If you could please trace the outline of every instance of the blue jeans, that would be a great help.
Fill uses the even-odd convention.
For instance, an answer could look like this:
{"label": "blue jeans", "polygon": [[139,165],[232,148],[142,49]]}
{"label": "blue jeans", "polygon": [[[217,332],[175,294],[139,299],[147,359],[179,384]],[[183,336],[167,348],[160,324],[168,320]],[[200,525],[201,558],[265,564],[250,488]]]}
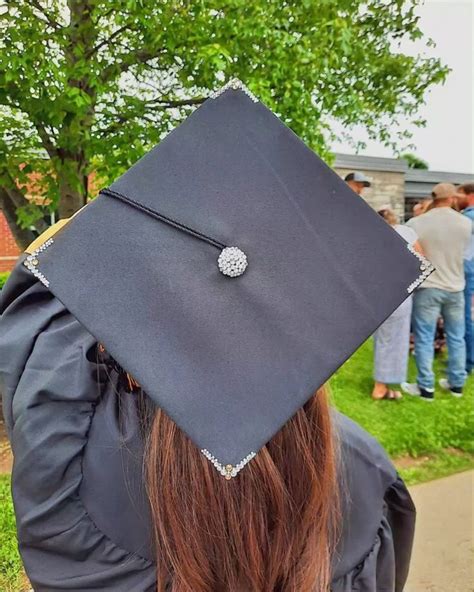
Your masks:
{"label": "blue jeans", "polygon": [[465,273],[466,285],[464,293],[465,299],[465,335],[467,359],[466,366],[467,372],[470,372],[474,370],[474,292],[474,262],[470,262],[471,264],[470,268],[465,264]]}
{"label": "blue jeans", "polygon": [[434,338],[438,316],[443,316],[448,350],[448,381],[452,387],[463,387],[466,377],[466,360],[465,323],[464,292],[451,292],[434,288],[421,288],[414,294],[413,313],[413,327],[415,338],[415,357],[418,373],[417,382],[420,387],[430,390],[434,388],[435,380],[433,369],[434,347]]}

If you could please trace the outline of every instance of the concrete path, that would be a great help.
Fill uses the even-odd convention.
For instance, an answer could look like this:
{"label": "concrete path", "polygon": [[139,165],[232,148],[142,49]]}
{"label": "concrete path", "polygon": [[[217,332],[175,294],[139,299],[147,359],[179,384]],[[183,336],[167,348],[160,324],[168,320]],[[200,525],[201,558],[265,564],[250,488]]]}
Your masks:
{"label": "concrete path", "polygon": [[409,579],[404,592],[474,592],[473,501],[474,471],[467,471],[442,479],[411,487],[410,491],[417,507],[417,526],[414,550]]}

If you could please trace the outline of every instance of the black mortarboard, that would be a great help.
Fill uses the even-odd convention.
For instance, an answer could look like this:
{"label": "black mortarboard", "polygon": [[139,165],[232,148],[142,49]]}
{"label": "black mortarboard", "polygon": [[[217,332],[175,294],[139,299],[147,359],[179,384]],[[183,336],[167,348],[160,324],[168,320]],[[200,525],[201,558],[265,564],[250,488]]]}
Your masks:
{"label": "black mortarboard", "polygon": [[71,220],[59,233],[26,259],[26,265],[139,383],[155,403],[165,410],[224,475],[229,464],[234,476],[412,291],[432,270],[427,262],[407,249],[407,244],[317,156],[304,143],[242,85],[234,81],[209,99],[173,132]]}

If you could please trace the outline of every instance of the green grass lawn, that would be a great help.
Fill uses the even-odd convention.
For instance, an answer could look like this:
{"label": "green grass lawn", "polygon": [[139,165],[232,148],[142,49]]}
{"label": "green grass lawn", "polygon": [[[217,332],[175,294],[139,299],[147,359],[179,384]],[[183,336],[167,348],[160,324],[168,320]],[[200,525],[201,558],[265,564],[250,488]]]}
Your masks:
{"label": "green grass lawn", "polygon": [[[373,385],[372,376],[373,345],[370,339],[360,348],[332,378],[330,382],[334,405],[341,411],[356,421],[379,440],[394,460],[401,473],[408,483],[424,481],[474,466],[474,376],[469,377],[462,399],[457,399],[439,389],[435,393],[435,402],[429,403],[407,395],[401,401],[373,401],[370,396]],[[435,369],[438,378],[444,376],[445,358],[435,360]],[[409,379],[415,382],[416,372],[413,358],[410,358]],[[412,463],[409,457],[414,457]]]}
{"label": "green grass lawn", "polygon": [[17,548],[15,522],[12,502],[10,492],[10,476],[5,474],[0,476],[0,590],[3,592],[24,592],[30,589],[25,578],[21,562]]}
{"label": "green grass lawn", "polygon": [[[406,395],[401,401],[372,401],[370,395],[372,388],[372,343],[369,339],[336,374],[330,381],[333,400],[337,408],[358,422],[381,442],[394,460],[402,475],[410,484],[431,479],[469,468],[474,466],[474,445],[472,435],[474,431],[474,377],[469,378],[463,399],[456,399],[437,390],[435,403],[428,403]],[[16,547],[16,536],[13,510],[10,493],[10,475],[0,475],[0,591],[5,592],[24,592],[29,589],[22,570],[21,563]],[[436,361],[437,376],[443,376],[444,363],[442,359]],[[415,378],[414,360],[410,360],[410,380]]]}

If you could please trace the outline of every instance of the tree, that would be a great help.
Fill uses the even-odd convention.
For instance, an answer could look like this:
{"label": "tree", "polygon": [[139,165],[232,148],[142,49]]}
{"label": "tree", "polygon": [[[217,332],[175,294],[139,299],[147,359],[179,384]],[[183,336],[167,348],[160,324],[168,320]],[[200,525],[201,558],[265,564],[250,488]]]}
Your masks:
{"label": "tree", "polygon": [[428,170],[429,166],[427,162],[423,160],[416,155],[411,153],[403,153],[400,157],[406,161],[409,168],[414,169],[419,169]]}
{"label": "tree", "polygon": [[[386,142],[393,141],[382,120],[388,117],[394,126],[402,118],[412,120],[428,86],[443,80],[447,71],[437,59],[404,55],[398,47],[401,40],[422,38],[415,11],[418,0],[251,0],[113,0],[7,0],[0,19],[0,204],[21,247],[44,227],[44,214],[53,209],[65,218],[81,207],[97,188],[90,188],[91,172],[95,173],[95,186],[105,184],[127,168],[227,79],[235,76],[241,79],[299,135],[324,156],[331,136],[329,120],[337,120],[347,127],[361,123],[370,133]],[[36,202],[27,200],[34,174]]]}

